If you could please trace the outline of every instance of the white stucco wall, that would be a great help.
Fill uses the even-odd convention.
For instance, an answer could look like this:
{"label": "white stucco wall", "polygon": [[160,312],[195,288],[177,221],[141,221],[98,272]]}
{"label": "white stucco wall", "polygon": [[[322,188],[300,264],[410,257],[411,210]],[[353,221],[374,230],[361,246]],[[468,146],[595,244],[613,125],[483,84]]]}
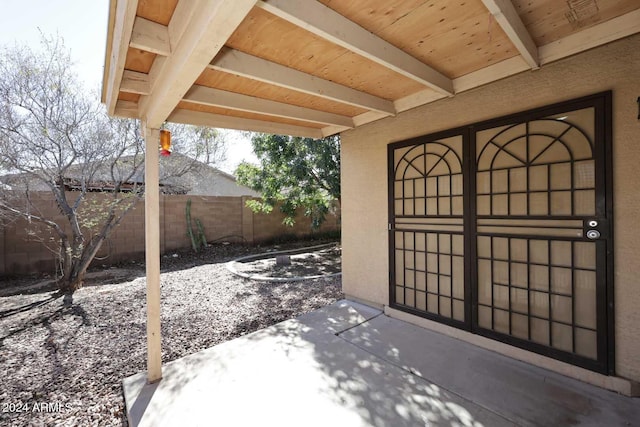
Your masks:
{"label": "white stucco wall", "polygon": [[613,90],[613,119],[615,259],[615,311],[616,371],[619,376],[640,382],[640,228],[637,223],[640,212],[640,128],[637,99],[640,94],[640,34],[546,66],[537,71],[531,71],[427,105],[361,127],[342,134],[342,188],[343,288],[347,295],[378,304],[388,304],[388,271],[387,145],[392,142],[439,131],[608,90]]}

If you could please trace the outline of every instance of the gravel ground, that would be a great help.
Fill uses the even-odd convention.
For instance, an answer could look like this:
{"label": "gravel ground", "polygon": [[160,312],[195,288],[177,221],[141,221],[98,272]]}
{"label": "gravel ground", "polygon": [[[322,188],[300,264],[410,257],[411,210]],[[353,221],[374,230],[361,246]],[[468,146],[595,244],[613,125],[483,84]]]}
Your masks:
{"label": "gravel ground", "polygon": [[[114,268],[92,272],[88,277],[86,286],[75,293],[70,304],[45,287],[23,295],[0,296],[0,365],[3,371],[0,386],[0,426],[121,426],[126,424],[121,382],[123,378],[144,370],[146,361],[146,326],[144,266],[138,261]],[[280,250],[323,243],[318,241],[259,248],[249,248],[239,245],[216,245],[197,255],[184,252],[163,258],[161,274],[163,357],[165,363],[326,305],[342,298],[340,277],[285,283],[256,282],[235,276],[225,268],[224,263],[236,257],[267,250]],[[5,295],[13,288],[26,285],[24,279],[3,282],[1,287]]]}

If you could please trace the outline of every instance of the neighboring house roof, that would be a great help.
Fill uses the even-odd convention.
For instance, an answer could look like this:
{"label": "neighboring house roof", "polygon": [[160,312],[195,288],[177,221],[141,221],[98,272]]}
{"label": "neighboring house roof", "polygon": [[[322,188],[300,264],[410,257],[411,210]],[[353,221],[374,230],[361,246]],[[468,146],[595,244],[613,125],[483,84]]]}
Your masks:
{"label": "neighboring house roof", "polygon": [[[258,192],[237,183],[234,176],[221,170],[178,153],[174,153],[170,156],[160,158],[160,191],[165,194],[180,194],[210,196],[259,196]],[[47,185],[41,181],[24,173],[8,174],[0,176],[0,188],[18,190],[27,187],[34,191],[49,191]],[[111,177],[111,170],[105,167],[97,170],[91,182],[85,184],[89,191],[110,191],[114,189],[115,183]],[[70,191],[81,189],[84,164],[72,165],[66,172],[63,181],[66,189]],[[144,165],[142,165],[131,178],[121,185],[122,191],[129,191],[137,185],[144,185]],[[115,172],[116,176],[124,177],[128,175],[131,169],[126,164],[132,164],[134,157],[128,156],[120,159],[119,166]]]}
{"label": "neighboring house roof", "polygon": [[[160,185],[170,186],[174,188],[182,188],[186,191],[182,194],[209,196],[259,196],[260,194],[250,188],[237,183],[236,177],[221,170],[201,162],[195,161],[177,153],[177,157],[181,157],[193,163],[190,166],[189,171],[180,176],[175,176],[160,180]],[[176,153],[167,158],[163,158],[164,161],[172,161]],[[162,175],[162,159],[161,161],[161,177]]]}

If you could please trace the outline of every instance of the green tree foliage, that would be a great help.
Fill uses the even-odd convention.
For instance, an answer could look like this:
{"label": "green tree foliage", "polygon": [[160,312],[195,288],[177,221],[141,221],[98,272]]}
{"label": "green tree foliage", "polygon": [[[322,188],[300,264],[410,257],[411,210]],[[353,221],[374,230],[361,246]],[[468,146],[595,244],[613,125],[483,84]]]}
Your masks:
{"label": "green tree foliage", "polygon": [[284,223],[291,226],[295,223],[295,216],[298,209],[302,209],[305,216],[311,217],[313,229],[318,228],[335,202],[340,202],[340,139],[338,135],[320,139],[315,139],[277,135],[255,134],[252,139],[254,152],[260,161],[259,166],[244,162],[239,165],[236,171],[238,182],[261,193],[263,199],[250,201],[246,204],[255,212],[271,212],[276,204],[280,204],[280,209],[285,215]]}

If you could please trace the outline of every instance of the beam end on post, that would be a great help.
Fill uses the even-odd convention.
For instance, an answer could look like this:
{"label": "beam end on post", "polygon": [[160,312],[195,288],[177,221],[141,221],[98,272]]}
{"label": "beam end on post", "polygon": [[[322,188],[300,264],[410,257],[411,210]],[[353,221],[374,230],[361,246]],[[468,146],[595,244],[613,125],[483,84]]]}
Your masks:
{"label": "beam end on post", "polygon": [[160,243],[159,220],[159,129],[148,128],[143,122],[143,128],[145,139],[145,249],[147,296],[147,368],[148,382],[153,383],[162,379],[160,306]]}

